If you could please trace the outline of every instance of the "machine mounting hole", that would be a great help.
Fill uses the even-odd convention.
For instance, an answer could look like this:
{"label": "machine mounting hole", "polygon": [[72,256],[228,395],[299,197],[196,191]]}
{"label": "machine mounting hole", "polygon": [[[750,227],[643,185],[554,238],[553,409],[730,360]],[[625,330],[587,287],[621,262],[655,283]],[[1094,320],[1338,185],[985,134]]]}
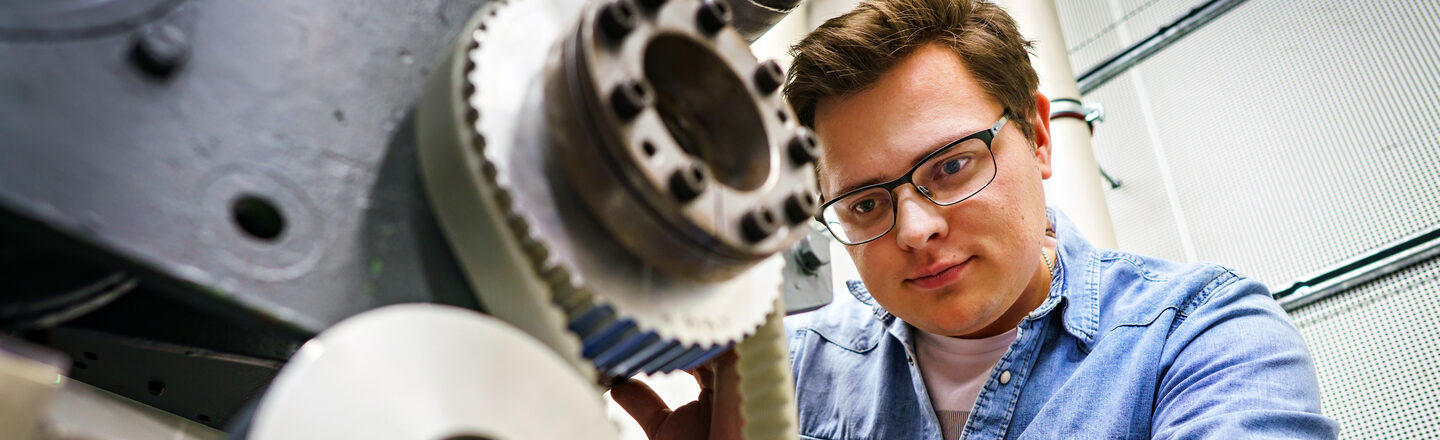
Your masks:
{"label": "machine mounting hole", "polygon": [[255,238],[266,241],[272,241],[279,237],[284,231],[286,226],[285,218],[273,203],[258,196],[250,195],[244,195],[237,199],[232,206],[233,219],[242,231]]}

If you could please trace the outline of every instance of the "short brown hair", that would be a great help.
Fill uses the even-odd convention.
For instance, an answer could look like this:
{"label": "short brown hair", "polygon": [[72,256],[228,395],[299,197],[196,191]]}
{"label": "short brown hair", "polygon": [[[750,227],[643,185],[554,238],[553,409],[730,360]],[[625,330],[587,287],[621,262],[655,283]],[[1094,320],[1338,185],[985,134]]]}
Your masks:
{"label": "short brown hair", "polygon": [[823,98],[841,96],[860,91],[875,84],[880,76],[898,64],[920,47],[930,43],[939,43],[953,50],[986,92],[1003,106],[1027,139],[1034,140],[1034,128],[1029,118],[1037,109],[1034,97],[1039,81],[1029,59],[1030,42],[1020,34],[1012,18],[999,6],[983,0],[866,0],[850,12],[827,21],[790,49],[794,57],[784,92],[804,125],[813,127],[816,102]]}

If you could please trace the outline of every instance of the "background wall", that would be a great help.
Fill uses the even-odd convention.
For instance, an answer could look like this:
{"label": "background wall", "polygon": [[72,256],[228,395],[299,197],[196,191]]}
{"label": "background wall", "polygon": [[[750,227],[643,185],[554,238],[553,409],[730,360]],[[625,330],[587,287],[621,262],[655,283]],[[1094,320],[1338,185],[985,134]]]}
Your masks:
{"label": "background wall", "polygon": [[[1105,106],[1108,119],[1095,129],[1094,150],[1100,165],[1124,184],[1106,193],[1120,248],[1185,261],[1218,260],[1278,289],[1339,263],[1371,253],[1403,237],[1440,227],[1440,128],[1433,105],[1440,96],[1440,68],[1434,60],[1440,51],[1440,6],[1436,2],[1382,1],[1377,2],[1248,0],[1084,96]],[[1290,312],[1312,350],[1322,386],[1324,412],[1342,423],[1342,438],[1433,438],[1440,435],[1440,312],[1440,262],[1433,258]],[[1075,71],[1083,73],[1208,1],[1056,0]]]}

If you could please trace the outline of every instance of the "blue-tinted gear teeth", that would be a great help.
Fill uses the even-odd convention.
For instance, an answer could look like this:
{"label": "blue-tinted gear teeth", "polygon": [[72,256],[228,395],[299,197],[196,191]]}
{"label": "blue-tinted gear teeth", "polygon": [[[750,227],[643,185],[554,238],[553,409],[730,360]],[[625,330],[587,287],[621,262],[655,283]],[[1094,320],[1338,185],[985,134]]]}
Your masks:
{"label": "blue-tinted gear teeth", "polygon": [[696,360],[703,357],[708,350],[704,347],[698,346],[692,346],[684,355],[671,362],[664,371],[672,371],[679,370],[683,367],[690,364]]}
{"label": "blue-tinted gear teeth", "polygon": [[626,320],[613,320],[586,335],[580,335],[582,340],[582,354],[587,358],[595,358],[623,340],[627,333],[635,333],[635,327],[632,321]]}
{"label": "blue-tinted gear teeth", "polygon": [[672,341],[659,341],[657,335],[657,341],[647,344],[635,353],[618,362],[613,375],[625,377],[629,377],[641,371],[644,365],[651,360],[679,343]]}
{"label": "blue-tinted gear teeth", "polygon": [[691,370],[705,363],[728,350],[733,346],[734,343],[716,347],[706,351],[699,357],[692,361],[689,364],[679,367],[683,370]]}
{"label": "blue-tinted gear teeth", "polygon": [[641,372],[649,374],[674,371],[691,364],[699,365],[719,352],[699,345],[685,346],[674,340],[664,340],[655,332],[641,331],[633,320],[619,318],[610,306],[597,306],[575,315],[567,327],[580,338],[582,345],[582,355],[593,362],[599,371],[607,375],[627,378]]}
{"label": "blue-tinted gear teeth", "polygon": [[652,344],[659,339],[652,333],[641,333],[631,328],[620,341],[594,356],[592,360],[598,366],[612,369],[618,366],[619,362],[634,354],[647,345]]}
{"label": "blue-tinted gear teeth", "polygon": [[647,374],[652,374],[659,371],[673,359],[684,354],[686,347],[676,341],[671,341],[667,346],[665,350],[642,364],[638,372],[643,372]]}

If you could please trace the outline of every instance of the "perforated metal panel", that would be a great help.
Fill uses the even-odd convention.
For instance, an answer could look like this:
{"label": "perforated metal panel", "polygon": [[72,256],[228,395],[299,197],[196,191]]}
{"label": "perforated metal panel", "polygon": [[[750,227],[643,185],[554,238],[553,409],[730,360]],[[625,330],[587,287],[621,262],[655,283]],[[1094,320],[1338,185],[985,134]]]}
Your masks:
{"label": "perforated metal panel", "polygon": [[1056,0],[1057,12],[1061,19],[1061,26],[1071,57],[1072,66],[1077,74],[1086,70],[1189,12],[1193,8],[1203,4],[1204,0]]}
{"label": "perforated metal panel", "polygon": [[1323,411],[1342,424],[1341,438],[1380,439],[1440,438],[1440,374],[1440,306],[1440,260],[1433,260],[1293,311],[1291,315],[1312,351],[1321,385]]}
{"label": "perforated metal panel", "polygon": [[[1440,123],[1432,110],[1440,98],[1440,69],[1434,61],[1440,54],[1440,7],[1434,2],[1385,1],[1360,3],[1335,0],[1308,2],[1302,6],[1281,0],[1250,0],[1147,60],[1091,95],[1115,101],[1094,142],[1098,160],[1128,185],[1156,187],[1168,194],[1184,227],[1173,231],[1128,231],[1124,225],[1164,220],[1163,205],[1124,201],[1127,192],[1149,192],[1149,188],[1124,188],[1110,193],[1112,215],[1123,240],[1139,250],[1165,248],[1178,235],[1194,259],[1226,262],[1276,287],[1318,269],[1378,247],[1393,240],[1440,223]],[[1143,143],[1163,158],[1155,175],[1123,168]],[[1128,88],[1140,108],[1134,112],[1124,109],[1127,95],[1118,88]]]}
{"label": "perforated metal panel", "polygon": [[1109,1],[1097,0],[1056,0],[1057,15],[1059,15],[1061,28],[1071,59],[1072,68],[1079,73],[1121,50],[1130,42],[1123,41],[1114,30],[1116,18]]}
{"label": "perforated metal panel", "polygon": [[[1085,96],[1106,106],[1108,120],[1097,127],[1093,140],[1098,162],[1125,185],[1106,193],[1121,249],[1178,259],[1221,261],[1276,287],[1383,246],[1408,235],[1440,225],[1440,120],[1434,112],[1440,89],[1440,2],[1379,1],[1375,2],[1248,0]],[[1434,259],[1290,312],[1312,350],[1322,388],[1323,412],[1342,423],[1342,438],[1440,438],[1440,292],[1440,260]],[[1073,34],[1086,23],[1094,33],[1095,17],[1066,11],[1065,4],[1102,3],[1059,0],[1077,70],[1092,65]],[[1123,22],[1136,28],[1185,14],[1190,6],[1154,2]],[[1145,0],[1115,0],[1113,4],[1146,4]],[[1143,12],[1164,6],[1172,12]]]}

